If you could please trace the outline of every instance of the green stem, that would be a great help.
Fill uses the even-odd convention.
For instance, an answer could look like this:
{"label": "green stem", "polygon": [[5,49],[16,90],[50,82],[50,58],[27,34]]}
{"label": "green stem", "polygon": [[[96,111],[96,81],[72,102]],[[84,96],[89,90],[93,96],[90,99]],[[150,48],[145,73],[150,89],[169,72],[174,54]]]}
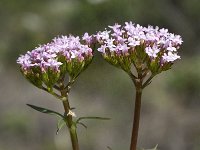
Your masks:
{"label": "green stem", "polygon": [[63,101],[64,111],[65,109],[65,115],[67,122],[66,124],[69,130],[71,139],[72,146],[73,150],[79,150],[78,138],[77,136],[76,127],[74,123],[73,124],[73,119],[71,115],[68,115],[69,111],[70,111],[70,107],[69,103],[68,98],[69,91],[65,89],[65,88],[63,81],[60,85],[61,96],[65,99],[67,100]]}
{"label": "green stem", "polygon": [[73,150],[79,150],[78,137],[77,136],[76,127],[73,123],[70,129],[70,135],[72,143]]}
{"label": "green stem", "polygon": [[140,118],[141,104],[142,88],[142,82],[143,81],[139,80],[136,85],[136,90],[135,105],[134,115],[133,122],[132,134],[131,141],[130,150],[136,150],[137,148],[137,141],[138,137],[139,125]]}

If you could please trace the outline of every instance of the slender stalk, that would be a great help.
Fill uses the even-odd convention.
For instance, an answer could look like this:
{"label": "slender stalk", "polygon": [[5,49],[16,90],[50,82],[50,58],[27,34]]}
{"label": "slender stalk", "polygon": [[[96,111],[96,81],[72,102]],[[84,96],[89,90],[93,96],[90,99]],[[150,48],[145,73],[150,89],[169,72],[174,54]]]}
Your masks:
{"label": "slender stalk", "polygon": [[79,150],[78,138],[77,136],[76,127],[74,123],[73,125],[72,117],[71,115],[67,115],[67,114],[69,111],[70,110],[69,107],[68,101],[63,101],[63,105],[65,110],[66,117],[68,129],[69,129],[71,141],[73,150]]}
{"label": "slender stalk", "polygon": [[69,91],[65,89],[64,83],[63,82],[60,84],[61,96],[67,100],[63,101],[64,111],[65,109],[65,115],[67,122],[66,124],[69,130],[71,139],[72,146],[73,150],[79,150],[78,138],[77,136],[76,127],[74,123],[73,124],[73,119],[71,115],[68,115],[69,111],[70,111],[70,107],[69,103],[68,98]]}
{"label": "slender stalk", "polygon": [[132,135],[131,140],[130,150],[136,150],[137,148],[137,141],[138,137],[139,125],[140,118],[141,104],[142,88],[142,82],[143,81],[139,80],[136,85],[136,89],[135,104],[134,114],[133,121]]}
{"label": "slender stalk", "polygon": [[76,127],[73,123],[70,129],[70,135],[72,144],[73,150],[79,150],[78,137],[77,136]]}

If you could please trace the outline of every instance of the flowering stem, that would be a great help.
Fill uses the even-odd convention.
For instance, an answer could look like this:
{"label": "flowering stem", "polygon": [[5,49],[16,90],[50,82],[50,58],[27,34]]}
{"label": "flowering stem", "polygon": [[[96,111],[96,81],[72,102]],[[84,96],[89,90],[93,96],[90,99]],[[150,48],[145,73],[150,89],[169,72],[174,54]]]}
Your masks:
{"label": "flowering stem", "polygon": [[79,150],[78,137],[77,138],[76,126],[73,121],[72,115],[68,114],[70,110],[70,106],[69,104],[68,97],[69,91],[65,89],[64,83],[62,82],[61,81],[60,86],[61,96],[67,100],[63,101],[64,111],[65,109],[66,124],[69,130],[71,139],[72,146],[73,150]]}
{"label": "flowering stem", "polygon": [[131,141],[130,150],[136,150],[137,146],[138,133],[139,129],[140,113],[141,108],[141,104],[142,88],[142,79],[137,79],[136,82],[136,90],[135,105],[134,115],[133,122],[132,134]]}

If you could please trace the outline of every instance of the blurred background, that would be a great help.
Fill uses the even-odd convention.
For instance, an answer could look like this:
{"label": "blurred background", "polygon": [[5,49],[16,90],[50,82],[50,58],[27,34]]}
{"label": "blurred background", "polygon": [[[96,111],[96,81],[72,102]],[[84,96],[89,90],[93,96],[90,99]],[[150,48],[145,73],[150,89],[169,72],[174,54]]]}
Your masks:
{"label": "blurred background", "polygon": [[[139,141],[138,146],[145,148],[153,148],[157,143],[160,150],[200,150],[200,36],[200,0],[80,0],[36,0],[32,1],[26,0],[0,0],[0,114],[0,150],[71,150],[71,146],[67,130],[63,129],[59,135],[55,135],[57,119],[54,117],[39,113],[27,107],[26,104],[30,103],[63,112],[62,104],[57,101],[54,97],[38,89],[25,80],[21,74],[17,65],[16,60],[19,55],[24,53],[28,50],[34,49],[39,44],[43,44],[49,41],[56,36],[68,34],[81,35],[86,31],[91,34],[117,22],[122,24],[126,21],[132,21],[140,24],[144,26],[150,25],[168,28],[170,32],[182,35],[184,42],[179,54],[183,58],[175,64],[171,70],[165,72],[154,78],[152,84],[144,90],[142,105],[142,114],[139,135]],[[134,101],[133,101],[135,90],[128,76],[122,71],[108,64],[101,58],[100,54],[96,53],[94,61],[85,72],[81,74],[74,86],[70,94],[70,102],[73,107],[77,107],[75,111],[78,116],[94,116],[111,117],[112,121],[89,121],[85,122],[88,127],[87,131],[82,127],[78,128],[79,139],[81,150],[106,150],[108,146],[115,150],[128,150],[130,142]]]}

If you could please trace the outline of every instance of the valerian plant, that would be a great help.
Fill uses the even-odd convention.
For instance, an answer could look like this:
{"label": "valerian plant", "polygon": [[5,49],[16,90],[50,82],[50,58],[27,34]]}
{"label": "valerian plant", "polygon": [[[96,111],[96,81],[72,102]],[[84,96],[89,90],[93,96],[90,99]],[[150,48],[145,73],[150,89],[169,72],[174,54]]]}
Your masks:
{"label": "valerian plant", "polygon": [[130,146],[130,150],[136,150],[137,144],[139,125],[140,116],[141,102],[142,93],[143,89],[149,85],[154,77],[164,71],[169,70],[176,60],[181,58],[177,53],[177,51],[182,43],[182,39],[180,35],[176,35],[168,32],[168,29],[159,29],[159,27],[147,26],[149,27],[144,27],[138,24],[135,24],[131,22],[126,22],[123,26],[116,24],[112,26],[109,26],[109,30],[99,32],[95,35],[97,42],[99,45],[98,51],[102,54],[104,59],[111,64],[125,71],[130,77],[136,89],[135,108],[133,118],[133,124],[131,142]]}
{"label": "valerian plant", "polygon": [[[71,35],[67,36],[62,36],[54,38],[51,42],[47,44],[41,45],[33,50],[28,52],[24,55],[22,55],[17,59],[17,63],[20,65],[20,69],[25,78],[38,88],[43,90],[49,93],[54,96],[61,101],[64,107],[64,114],[55,111],[40,107],[29,104],[27,105],[32,108],[43,113],[52,114],[57,116],[60,118],[57,125],[57,133],[62,127],[66,125],[69,130],[73,150],[79,150],[79,147],[77,133],[77,124],[83,125],[85,127],[87,126],[81,122],[85,119],[94,119],[107,120],[110,118],[92,117],[85,117],[75,118],[76,116],[73,109],[70,105],[68,97],[71,87],[74,83],[79,75],[86,69],[91,62],[93,58],[93,53],[94,47],[93,36],[88,35],[86,32],[81,39],[77,35],[77,37]],[[68,80],[66,81],[67,76]]]}
{"label": "valerian plant", "polygon": [[[68,127],[70,134],[73,150],[79,150],[78,138],[76,133],[77,125],[79,124],[86,127],[81,121],[85,119],[96,119],[107,120],[110,118],[92,117],[80,117],[76,119],[76,114],[71,110],[75,109],[70,106],[68,97],[71,87],[74,83],[79,75],[86,69],[93,59],[93,50],[95,49],[95,45],[99,45],[98,51],[101,52],[105,60],[111,64],[125,71],[131,79],[136,89],[135,104],[135,108],[133,118],[133,126],[131,139],[130,150],[136,150],[138,137],[140,114],[142,93],[144,88],[148,86],[154,77],[164,71],[169,70],[176,60],[180,58],[177,51],[182,43],[183,42],[181,36],[169,33],[167,29],[150,26],[146,27],[140,26],[141,25],[126,22],[123,26],[117,24],[108,27],[112,30],[106,30],[91,36],[86,32],[82,38],[71,36],[73,35],[54,38],[52,42],[40,46],[31,51],[28,51],[25,55],[21,55],[16,62],[20,65],[20,69],[25,78],[37,87],[49,93],[54,96],[62,102],[64,107],[64,114],[61,114],[52,110],[28,104],[32,108],[43,113],[52,114],[58,116],[60,119],[57,126],[57,132],[65,125]],[[157,150],[157,145],[156,147],[151,150]],[[69,77],[68,81],[66,81],[66,77]],[[108,149],[112,149],[109,146]]]}

